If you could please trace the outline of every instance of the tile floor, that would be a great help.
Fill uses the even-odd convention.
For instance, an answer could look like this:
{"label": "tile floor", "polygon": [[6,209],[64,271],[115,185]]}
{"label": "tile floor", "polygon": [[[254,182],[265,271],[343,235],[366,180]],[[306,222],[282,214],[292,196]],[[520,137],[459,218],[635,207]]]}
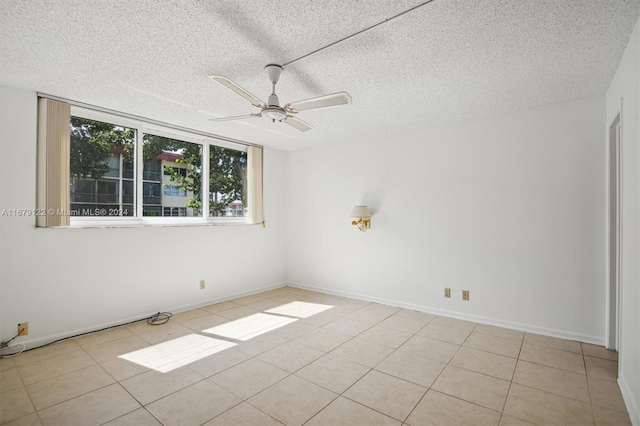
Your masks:
{"label": "tile floor", "polygon": [[[626,425],[631,424],[616,381],[617,354],[598,346],[542,336],[288,287],[176,314],[166,325],[152,326],[143,322],[77,338],[26,352],[14,358],[0,359],[0,423],[11,425],[315,425],[520,425],[541,424],[578,425]],[[244,341],[231,339],[236,345],[163,373],[118,356],[191,335],[214,337],[205,330],[295,301],[333,306],[331,308]]]}

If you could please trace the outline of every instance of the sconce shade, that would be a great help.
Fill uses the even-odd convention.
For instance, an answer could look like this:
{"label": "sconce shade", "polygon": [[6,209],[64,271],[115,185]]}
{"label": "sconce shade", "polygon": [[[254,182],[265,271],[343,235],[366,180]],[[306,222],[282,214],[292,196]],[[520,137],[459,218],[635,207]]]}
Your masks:
{"label": "sconce shade", "polygon": [[369,218],[372,216],[371,215],[370,211],[367,206],[354,206],[351,211],[350,216],[350,217],[357,218]]}

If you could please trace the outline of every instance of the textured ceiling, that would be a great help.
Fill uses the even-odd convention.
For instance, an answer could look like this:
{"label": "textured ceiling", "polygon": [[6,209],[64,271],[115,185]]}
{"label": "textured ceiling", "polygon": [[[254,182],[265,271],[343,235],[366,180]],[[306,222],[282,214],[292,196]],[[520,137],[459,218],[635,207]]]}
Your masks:
{"label": "textured ceiling", "polygon": [[178,0],[1,0],[0,5],[0,85],[24,88],[278,149],[293,150],[329,144],[397,137],[398,133],[505,111],[568,100],[606,92],[640,12],[640,0],[436,0],[354,37],[287,66],[277,89],[282,104],[342,90],[351,94],[354,104],[337,108],[301,112],[298,116],[316,127],[304,134],[282,123],[272,123],[265,118],[243,121],[212,123],[210,118],[259,112],[251,104],[207,78],[210,73],[226,75],[262,99],[269,97],[270,85],[263,67],[269,63],[285,63],[415,7],[426,0],[360,1],[331,0],[211,1]]}

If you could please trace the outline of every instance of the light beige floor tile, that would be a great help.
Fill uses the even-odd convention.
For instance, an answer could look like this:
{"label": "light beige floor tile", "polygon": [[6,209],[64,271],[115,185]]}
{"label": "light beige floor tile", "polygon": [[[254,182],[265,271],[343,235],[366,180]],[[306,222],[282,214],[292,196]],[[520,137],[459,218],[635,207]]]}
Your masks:
{"label": "light beige floor tile", "polygon": [[286,325],[282,327],[272,331],[268,333],[268,336],[275,338],[283,338],[287,340],[292,340],[300,337],[318,328],[314,325],[306,323],[299,320],[297,321]]}
{"label": "light beige floor tile", "polygon": [[329,323],[322,327],[321,329],[347,335],[353,337],[358,335],[368,329],[372,327],[372,323],[361,321],[347,317],[343,317],[339,319]]}
{"label": "light beige floor tile", "polygon": [[421,321],[417,321],[412,319],[400,316],[392,315],[379,322],[378,325],[394,330],[401,332],[410,334],[414,334],[426,325]]}
{"label": "light beige floor tile", "polygon": [[513,358],[495,354],[466,347],[461,347],[449,364],[459,367],[505,380],[511,381],[516,365],[517,360]]}
{"label": "light beige floor tile", "polygon": [[84,350],[78,350],[76,351],[51,357],[38,361],[27,364],[22,364],[17,367],[23,382],[27,386],[34,383],[81,369],[88,366],[97,364]]}
{"label": "light beige floor tile", "polygon": [[118,356],[150,346],[150,344],[136,335],[129,337],[89,347],[85,350],[99,363],[103,363]]}
{"label": "light beige floor tile", "polygon": [[299,343],[324,352],[329,352],[352,338],[351,336],[327,330],[323,328],[318,328],[307,333],[295,339],[295,342]]}
{"label": "light beige floor tile", "polygon": [[307,365],[325,354],[324,352],[315,349],[295,342],[288,342],[273,349],[259,355],[258,358],[285,371],[292,373]]}
{"label": "light beige floor tile", "polygon": [[591,403],[587,378],[585,375],[542,365],[519,360],[513,380],[513,382],[530,387],[585,402]]}
{"label": "light beige floor tile", "polygon": [[33,413],[28,415],[6,423],[2,423],[3,426],[41,426],[42,424],[37,413]]}
{"label": "light beige floor tile", "polygon": [[321,303],[330,304],[334,304],[334,308],[332,310],[333,314],[339,316],[345,316],[350,314],[365,306],[368,302],[361,301],[360,303],[356,302],[343,302],[336,304],[326,301]]}
{"label": "light beige floor tile", "polygon": [[222,302],[205,306],[200,309],[202,309],[207,311],[211,313],[215,313],[230,309],[239,307],[240,305],[230,302],[226,301],[228,302]]}
{"label": "light beige floor tile", "polygon": [[109,374],[117,380],[121,381],[134,376],[149,371],[149,368],[143,366],[137,363],[117,357],[116,358],[112,358],[100,364]]}
{"label": "light beige floor tile", "polygon": [[589,378],[598,378],[613,381],[617,381],[618,373],[618,362],[589,356],[584,356],[584,360],[586,367],[587,374]]}
{"label": "light beige floor tile", "polygon": [[36,409],[40,410],[112,384],[116,381],[99,365],[93,365],[88,367],[46,380],[40,381],[34,384],[27,386],[27,390]]}
{"label": "light beige floor tile", "polygon": [[76,343],[83,348],[86,348],[91,346],[105,343],[124,338],[133,336],[133,333],[123,326],[115,328],[90,334],[75,339]]}
{"label": "light beige floor tile", "polygon": [[408,418],[405,424],[413,426],[451,426],[470,425],[485,426],[498,425],[500,418],[500,413],[432,390],[429,390]]}
{"label": "light beige floor tile", "polygon": [[469,321],[448,317],[438,316],[432,320],[429,324],[435,324],[443,326],[458,328],[471,331],[477,326],[477,323]]}
{"label": "light beige floor tile", "polygon": [[413,336],[411,334],[385,327],[380,323],[370,328],[359,335],[357,337],[380,345],[381,345],[396,349]]}
{"label": "light beige floor tile", "polygon": [[13,358],[0,358],[0,372],[16,368]]}
{"label": "light beige floor tile", "polygon": [[591,402],[595,405],[609,409],[626,413],[627,409],[618,385],[615,381],[610,381],[605,379],[601,379],[590,377],[589,380],[589,389],[591,393]]}
{"label": "light beige floor tile", "polygon": [[153,326],[150,328],[137,334],[138,337],[153,345],[188,335],[193,333],[193,330],[181,324],[169,322],[165,324],[157,326]]}
{"label": "light beige floor tile", "polygon": [[340,396],[304,425],[306,426],[352,426],[356,425],[377,426],[395,426],[393,425],[401,426],[400,422],[360,404]]}
{"label": "light beige floor tile", "polygon": [[227,318],[231,320],[240,319],[254,314],[258,312],[257,310],[249,308],[245,306],[238,306],[240,307],[228,309],[223,311],[217,312],[216,315]]}
{"label": "light beige floor tile", "polygon": [[436,391],[474,403],[493,410],[501,412],[508,394],[510,382],[449,365],[438,378],[431,388]]}
{"label": "light beige floor tile", "polygon": [[618,352],[610,350],[607,350],[604,346],[600,346],[586,343],[581,343],[584,356],[589,356],[606,359],[613,361],[618,361]]}
{"label": "light beige floor tile", "polygon": [[390,375],[400,378],[427,388],[431,386],[435,380],[445,368],[446,364],[426,358],[414,353],[399,350],[394,352],[375,367],[375,369]]}
{"label": "light beige floor tile", "polygon": [[371,369],[369,368],[330,354],[327,354],[313,362],[295,373],[296,375],[336,393],[342,393]]}
{"label": "light beige floor tile", "polygon": [[529,333],[526,333],[524,340],[524,343],[532,344],[549,347],[556,349],[568,351],[580,354],[582,354],[582,348],[580,342],[547,336]]}
{"label": "light beige floor tile", "polygon": [[283,370],[256,358],[253,358],[246,361],[213,376],[210,379],[225,389],[245,400],[258,393],[289,375],[290,374]]}
{"label": "light beige floor tile", "polygon": [[246,304],[245,306],[249,308],[254,309],[258,311],[264,311],[275,308],[290,303],[291,300],[278,297],[276,298],[270,298],[257,301]]}
{"label": "light beige floor tile", "polygon": [[297,426],[303,424],[330,403],[337,395],[319,386],[293,375],[291,375],[283,380],[248,400],[249,403],[285,424],[291,426]]}
{"label": "light beige floor tile", "polygon": [[524,332],[495,326],[483,324],[478,324],[474,330],[475,333],[485,334],[506,339],[515,340],[521,342],[523,341],[525,333]]}
{"label": "light beige floor tile", "polygon": [[99,425],[133,411],[141,407],[135,399],[118,384],[114,384],[89,393],[38,412],[43,425]]}
{"label": "light beige floor tile", "polygon": [[198,318],[210,315],[212,313],[203,309],[194,309],[174,314],[171,318],[171,322],[181,323]]}
{"label": "light beige floor tile", "polygon": [[33,405],[25,388],[19,388],[6,392],[0,393],[0,424],[23,417],[35,412]]}
{"label": "light beige floor tile", "polygon": [[409,382],[374,370],[367,374],[343,394],[346,397],[400,421],[404,421],[427,391],[427,388]]}
{"label": "light beige floor tile", "polygon": [[467,329],[439,325],[432,322],[428,324],[417,333],[419,335],[430,338],[456,344],[457,345],[462,345],[472,331]]}
{"label": "light beige floor tile", "polygon": [[570,425],[583,426],[595,424],[592,408],[590,404],[513,383],[510,390],[505,407],[504,413],[511,416],[538,424]]}
{"label": "light beige floor tile", "polygon": [[243,402],[211,420],[202,426],[282,426],[282,424],[270,416],[247,403]]}
{"label": "light beige floor tile", "polygon": [[375,344],[359,338],[355,338],[334,349],[331,354],[368,367],[373,367],[393,352],[393,349],[385,346]]}
{"label": "light beige floor tile", "polygon": [[244,305],[268,298],[269,297],[262,296],[259,294],[253,294],[255,295],[250,295],[230,300],[230,302],[240,305]]}
{"label": "light beige floor tile", "polygon": [[499,425],[502,426],[535,426],[535,424],[527,421],[503,414]]}
{"label": "light beige floor tile", "polygon": [[423,326],[427,324],[437,317],[436,315],[418,311],[407,309],[401,309],[393,315],[395,316],[406,318],[421,322]]}
{"label": "light beige floor tile", "polygon": [[575,353],[543,346],[535,345],[524,343],[518,359],[565,370],[581,374],[586,374],[583,357],[582,355]]}
{"label": "light beige floor tile", "polygon": [[143,405],[146,405],[179,390],[187,387],[205,379],[204,376],[187,367],[182,367],[166,373],[151,370],[122,381],[120,383],[125,389]]}
{"label": "light beige floor tile", "polygon": [[0,393],[6,392],[12,390],[19,388],[24,387],[21,377],[17,368],[12,368],[6,370],[0,371]]}
{"label": "light beige floor tile", "polygon": [[624,412],[620,412],[612,410],[597,406],[593,406],[597,426],[632,426],[628,413]]}
{"label": "light beige floor tile", "polygon": [[520,352],[521,346],[521,342],[514,340],[481,333],[477,333],[474,331],[467,339],[464,344],[464,346],[480,350],[514,358],[517,358]]}
{"label": "light beige floor tile", "polygon": [[241,350],[237,347],[233,347],[194,362],[187,366],[205,377],[209,377],[243,362],[252,357],[253,356]]}
{"label": "light beige floor tile", "polygon": [[164,426],[189,426],[201,425],[240,403],[241,399],[208,380],[204,380],[165,397],[147,406],[147,410],[157,418]]}
{"label": "light beige floor tile", "polygon": [[449,362],[461,346],[436,340],[421,336],[416,335],[403,344],[399,349],[404,351],[413,353],[431,359],[445,363]]}
{"label": "light beige floor tile", "polygon": [[231,321],[229,318],[221,317],[220,315],[212,314],[208,314],[200,317],[191,319],[182,323],[186,327],[188,327],[192,330],[198,333],[202,333],[203,331],[221,324]]}
{"label": "light beige floor tile", "polygon": [[359,321],[365,322],[371,325],[375,324],[396,313],[401,308],[375,303],[369,303],[369,304],[347,315],[346,318]]}
{"label": "light beige floor tile", "polygon": [[134,411],[123,416],[117,418],[105,424],[105,426],[162,426],[160,422],[158,422],[145,408],[141,408]]}
{"label": "light beige floor tile", "polygon": [[317,314],[307,318],[300,319],[299,322],[300,322],[317,327],[321,327],[329,323],[337,320],[343,317],[342,316],[336,315],[333,310],[329,310]]}
{"label": "light beige floor tile", "polygon": [[252,356],[256,356],[288,342],[290,340],[281,336],[275,336],[270,333],[268,333],[250,339],[250,340],[241,343],[236,347],[240,350]]}
{"label": "light beige floor tile", "polygon": [[70,339],[24,352],[18,356],[11,358],[17,367],[18,366],[45,360],[53,357],[77,351],[81,348],[74,339]]}

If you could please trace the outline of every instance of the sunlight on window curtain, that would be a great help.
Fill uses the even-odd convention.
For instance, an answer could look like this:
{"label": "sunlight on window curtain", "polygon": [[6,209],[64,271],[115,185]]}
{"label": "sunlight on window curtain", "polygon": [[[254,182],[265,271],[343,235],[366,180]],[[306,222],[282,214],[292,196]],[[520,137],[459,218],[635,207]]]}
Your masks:
{"label": "sunlight on window curtain", "polygon": [[44,98],[39,98],[38,113],[38,152],[37,202],[38,214],[36,218],[36,226],[41,227],[69,226],[69,217],[67,213],[70,207],[69,199],[70,171],[70,105],[66,103]]}
{"label": "sunlight on window curtain", "polygon": [[259,147],[250,146],[247,148],[248,152],[248,177],[250,193],[249,196],[248,208],[249,214],[249,223],[256,224],[264,223],[263,206],[263,149]]}

